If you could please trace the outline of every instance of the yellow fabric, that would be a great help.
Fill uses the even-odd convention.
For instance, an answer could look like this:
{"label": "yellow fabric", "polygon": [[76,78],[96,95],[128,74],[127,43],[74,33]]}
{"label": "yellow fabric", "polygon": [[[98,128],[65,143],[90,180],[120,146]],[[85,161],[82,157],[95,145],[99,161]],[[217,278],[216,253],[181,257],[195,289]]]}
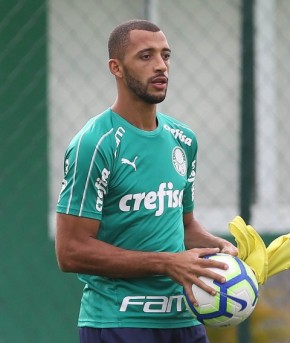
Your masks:
{"label": "yellow fabric", "polygon": [[229,224],[229,229],[232,235],[234,236],[237,243],[238,251],[238,257],[250,266],[254,271],[259,284],[264,284],[268,278],[282,271],[290,268],[290,233],[279,237],[272,242],[266,249],[266,247],[262,239],[252,226],[246,224],[241,217],[237,216]]}
{"label": "yellow fabric", "polygon": [[290,268],[290,233],[281,236],[276,239],[267,247],[268,261],[269,264],[268,277],[270,277],[282,271],[286,270]]}
{"label": "yellow fabric", "polygon": [[266,282],[268,275],[268,260],[266,247],[263,241],[259,235],[251,226],[247,225],[241,217],[237,216],[229,224],[230,231],[235,238],[237,243],[238,251],[238,257],[246,263],[252,268],[255,273],[257,280],[259,284],[263,284]]}

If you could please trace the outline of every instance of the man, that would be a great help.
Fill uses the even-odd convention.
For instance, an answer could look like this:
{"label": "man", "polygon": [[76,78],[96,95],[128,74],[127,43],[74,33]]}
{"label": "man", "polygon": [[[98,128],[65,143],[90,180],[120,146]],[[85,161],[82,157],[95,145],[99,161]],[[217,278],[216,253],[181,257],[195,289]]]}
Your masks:
{"label": "man", "polygon": [[203,326],[198,323],[186,309],[183,299],[183,286],[192,302],[198,304],[191,291],[191,285],[196,284],[213,295],[215,291],[203,283],[198,277],[203,275],[223,283],[223,278],[207,268],[212,267],[227,269],[226,264],[202,258],[206,255],[221,251],[237,256],[237,249],[230,243],[207,232],[193,216],[194,197],[194,186],[197,146],[195,135],[187,126],[176,120],[156,111],[156,104],[162,102],[166,96],[171,51],[165,36],[156,25],[144,20],[133,20],[117,26],[111,34],[108,43],[110,72],[115,76],[117,87],[117,98],[112,107],[90,120],[71,142],[65,155],[65,175],[57,209],[56,253],[61,271],[79,273],[79,279],[85,283],[78,322],[81,343],[103,342],[110,343],[122,342],[131,343],[208,342]]}

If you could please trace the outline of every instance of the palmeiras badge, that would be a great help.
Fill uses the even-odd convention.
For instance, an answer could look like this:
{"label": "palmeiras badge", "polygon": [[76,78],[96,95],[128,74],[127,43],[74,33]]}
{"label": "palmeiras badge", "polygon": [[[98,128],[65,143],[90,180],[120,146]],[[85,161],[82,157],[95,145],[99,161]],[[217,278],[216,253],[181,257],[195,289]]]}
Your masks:
{"label": "palmeiras badge", "polygon": [[172,159],[173,165],[175,169],[180,175],[184,176],[186,175],[187,167],[187,159],[184,150],[180,147],[174,147],[173,151],[172,152]]}

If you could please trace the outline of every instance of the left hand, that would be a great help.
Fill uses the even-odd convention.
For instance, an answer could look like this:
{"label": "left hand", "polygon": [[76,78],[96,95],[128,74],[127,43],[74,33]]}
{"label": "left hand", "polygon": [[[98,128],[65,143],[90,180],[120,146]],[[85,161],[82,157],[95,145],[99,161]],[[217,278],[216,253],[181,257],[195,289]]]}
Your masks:
{"label": "left hand", "polygon": [[222,253],[229,254],[233,256],[237,256],[238,254],[238,249],[233,244],[228,241],[224,239],[221,239],[218,246],[220,248],[220,252]]}

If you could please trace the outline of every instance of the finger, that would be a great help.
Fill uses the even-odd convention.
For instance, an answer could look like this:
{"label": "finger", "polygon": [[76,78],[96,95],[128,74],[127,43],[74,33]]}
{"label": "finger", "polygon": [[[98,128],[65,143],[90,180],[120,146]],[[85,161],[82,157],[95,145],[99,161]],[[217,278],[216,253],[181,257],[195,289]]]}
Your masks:
{"label": "finger", "polygon": [[228,264],[225,263],[214,259],[200,259],[199,262],[200,262],[200,266],[204,268],[214,268],[223,270],[227,270],[229,268]]}
{"label": "finger", "polygon": [[218,248],[201,248],[197,249],[193,249],[197,252],[200,257],[203,257],[209,255],[213,255],[220,252],[220,249]]}
{"label": "finger", "polygon": [[193,294],[191,286],[184,286],[184,289],[187,297],[190,302],[195,306],[199,306],[199,305],[195,297],[194,298],[194,294]]}
{"label": "finger", "polygon": [[[217,281],[215,282],[224,283],[226,282],[226,278],[222,274],[218,273],[218,271],[216,272],[211,269],[206,268],[204,269],[203,269],[200,275],[200,276],[208,278]],[[202,282],[200,279],[198,280]]]}
{"label": "finger", "polygon": [[209,285],[204,282],[203,282],[202,278],[199,278],[197,282],[195,283],[196,285],[197,286],[202,289],[206,292],[213,296],[215,296],[217,292],[214,288],[210,287]]}
{"label": "finger", "polygon": [[[215,296],[217,292],[214,288],[211,287],[200,279],[201,278],[199,278],[194,281],[194,285],[203,290],[209,294],[213,296]],[[191,285],[190,287],[184,286],[184,289],[188,298],[193,305],[195,306],[199,306],[199,304],[193,293]]]}
{"label": "finger", "polygon": [[222,253],[229,254],[233,256],[238,256],[238,249],[234,246],[230,247],[224,247],[221,251]]}

